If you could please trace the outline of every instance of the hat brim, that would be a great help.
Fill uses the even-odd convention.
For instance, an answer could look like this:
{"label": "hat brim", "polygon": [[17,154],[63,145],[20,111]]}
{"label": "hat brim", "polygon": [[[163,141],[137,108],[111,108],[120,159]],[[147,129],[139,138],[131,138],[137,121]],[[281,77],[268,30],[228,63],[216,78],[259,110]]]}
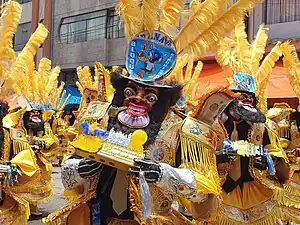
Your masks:
{"label": "hat brim", "polygon": [[120,74],[121,76],[122,77],[129,80],[146,86],[158,88],[163,88],[172,89],[174,86],[157,81],[151,82],[147,81],[149,82],[144,81],[131,77],[126,76],[122,74]]}

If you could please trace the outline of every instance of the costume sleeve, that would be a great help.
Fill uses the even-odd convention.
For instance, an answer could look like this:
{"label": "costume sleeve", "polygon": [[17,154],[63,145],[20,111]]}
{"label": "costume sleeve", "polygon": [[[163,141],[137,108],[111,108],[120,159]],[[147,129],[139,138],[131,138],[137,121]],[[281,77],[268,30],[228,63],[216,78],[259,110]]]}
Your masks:
{"label": "costume sleeve", "polygon": [[162,176],[158,184],[162,189],[175,195],[179,198],[181,202],[188,210],[192,215],[194,219],[207,220],[215,215],[218,210],[220,201],[219,201],[222,191],[216,163],[215,149],[216,143],[215,144],[216,135],[209,127],[204,124],[192,119],[187,119],[184,123],[180,135],[180,147],[179,152],[176,158],[176,164],[181,166],[178,168],[174,168],[169,165],[161,163],[162,172]]}
{"label": "costume sleeve", "polygon": [[67,189],[75,189],[82,185],[83,185],[91,178],[97,175],[101,172],[103,166],[99,163],[91,160],[75,157],[67,160],[66,161],[62,168],[61,174],[63,186]]}
{"label": "costume sleeve", "polygon": [[274,131],[267,126],[265,131],[264,138],[265,140],[265,136],[268,136],[270,143],[265,146],[268,150],[268,152],[272,157],[273,155],[273,160],[275,165],[276,173],[276,177],[282,182],[286,182],[289,178],[289,170],[288,159],[286,155],[286,154],[281,146],[279,137],[277,135]]}
{"label": "costume sleeve", "polygon": [[268,150],[268,153],[274,157],[281,158],[287,161],[288,161],[287,157],[282,147],[281,148],[280,140],[275,131],[273,130],[268,126],[266,126],[266,130],[265,128],[263,139],[264,137],[263,144]]}

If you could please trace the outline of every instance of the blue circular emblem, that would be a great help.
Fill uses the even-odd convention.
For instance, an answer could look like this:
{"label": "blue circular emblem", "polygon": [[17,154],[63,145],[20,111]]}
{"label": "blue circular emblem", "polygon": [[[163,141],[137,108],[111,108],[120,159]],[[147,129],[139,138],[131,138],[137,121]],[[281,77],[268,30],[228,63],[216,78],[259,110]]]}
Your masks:
{"label": "blue circular emblem", "polygon": [[127,51],[126,67],[131,78],[132,78],[147,82],[148,81],[153,81],[161,79],[171,71],[175,65],[177,57],[176,50],[172,39],[163,33],[158,31],[155,31],[151,33],[143,32],[141,33],[130,41]]}

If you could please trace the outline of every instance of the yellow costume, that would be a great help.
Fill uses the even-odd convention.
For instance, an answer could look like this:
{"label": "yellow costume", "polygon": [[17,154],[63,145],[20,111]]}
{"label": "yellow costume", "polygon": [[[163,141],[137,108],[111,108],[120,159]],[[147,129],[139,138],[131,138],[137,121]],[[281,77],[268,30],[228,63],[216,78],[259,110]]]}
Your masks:
{"label": "yellow costume", "polygon": [[[51,70],[51,61],[45,58],[41,59],[38,70],[35,70],[34,57],[38,48],[44,41],[48,35],[48,31],[44,26],[40,24],[35,32],[30,38],[23,50],[17,56],[7,77],[8,83],[12,83],[11,89],[19,96],[19,104],[21,108],[16,112],[11,112],[4,118],[5,138],[7,144],[3,150],[5,156],[9,159],[13,158],[17,154],[30,149],[34,150],[39,172],[28,179],[24,176],[21,177],[20,184],[12,187],[12,192],[29,202],[31,207],[32,212],[36,212],[37,203],[41,201],[45,201],[51,198],[53,193],[53,181],[51,177],[52,169],[51,158],[56,154],[53,151],[58,143],[58,139],[53,135],[49,121],[54,113],[53,109],[58,109],[58,99],[63,88],[64,83],[58,87],[58,77],[60,70],[59,66]],[[35,128],[37,123],[38,129]]]}
{"label": "yellow costume", "polygon": [[[191,224],[193,223],[171,206],[177,200],[188,209],[196,221],[209,220],[218,212],[221,190],[216,168],[214,151],[217,137],[211,127],[218,115],[235,96],[230,92],[220,90],[210,93],[197,103],[198,112],[190,116],[183,115],[177,111],[171,110],[170,106],[174,105],[180,96],[180,86],[176,91],[176,83],[189,83],[183,91],[189,94],[196,82],[201,62],[195,71],[196,76],[191,76],[194,59],[205,55],[234,25],[235,20],[243,17],[243,12],[252,8],[258,1],[242,0],[227,9],[227,1],[192,1],[190,10],[184,11],[184,1],[151,1],[145,0],[141,2],[135,1],[120,1],[116,9],[125,23],[125,33],[129,43],[127,55],[127,73],[120,70],[113,71],[106,81],[110,79],[115,90],[112,101],[105,97],[108,93],[98,89],[99,102],[90,102],[97,94],[91,91],[83,93],[88,105],[80,120],[84,120],[80,134],[72,143],[76,149],[76,153],[88,159],[79,159],[75,158],[67,160],[62,171],[64,184],[68,191],[80,191],[79,184],[85,183],[92,178],[97,184],[97,190],[94,185],[87,195],[81,195],[66,207],[50,215],[43,221],[47,224],[73,224],[80,221],[86,224],[97,224],[100,219],[103,224],[145,224],[160,225]],[[152,210],[146,218],[143,214],[145,210],[143,198],[150,197],[142,193],[142,189],[138,184],[135,176],[129,182],[130,205],[126,200],[128,179],[124,176],[124,170],[133,165],[133,158],[144,158],[143,154],[147,155],[151,164],[161,168],[159,182],[148,185],[153,201]],[[83,221],[82,214],[76,213],[80,210],[83,213],[91,207],[92,217]],[[90,114],[98,113],[98,125],[88,123]],[[177,36],[178,24],[183,21],[186,14],[188,19]],[[98,182],[97,176],[87,171],[97,171],[100,177]],[[187,65],[186,76],[182,76],[182,70]],[[106,141],[96,136],[108,135]],[[107,171],[113,171],[112,176],[107,177]],[[166,79],[158,80],[164,75],[170,75]],[[78,68],[79,75],[86,69]],[[108,134],[98,129],[103,128]],[[157,111],[161,113],[152,117]],[[96,164],[92,159],[102,163]],[[104,83],[99,82],[103,88]],[[145,132],[135,133],[140,130]],[[140,154],[142,147],[144,151]],[[145,144],[141,142],[147,140]],[[109,117],[108,121],[104,118]]]}
{"label": "yellow costume", "polygon": [[[222,122],[218,129],[220,139],[229,138],[236,153],[232,156],[226,152],[221,144],[218,166],[223,188],[223,202],[221,215],[217,218],[216,223],[223,225],[253,224],[264,225],[273,225],[282,217],[282,211],[279,204],[274,198],[275,190],[282,189],[280,183],[288,179],[287,159],[283,150],[279,144],[275,133],[264,124],[266,119],[262,111],[266,110],[266,99],[262,98],[266,85],[266,79],[275,63],[282,54],[280,48],[280,43],[278,43],[260,64],[267,41],[267,30],[262,24],[252,45],[248,42],[244,24],[240,22],[230,38],[225,38],[219,45],[216,53],[216,57],[219,64],[225,68],[231,70],[234,74],[234,80],[230,80],[230,90],[241,92],[241,96],[236,99],[225,111],[221,118]],[[265,169],[272,167],[269,165],[263,169],[261,161],[266,154],[275,159],[274,162],[276,170],[271,177],[271,172]],[[261,153],[263,148],[267,149],[267,153]],[[227,157],[224,161],[223,150]],[[256,149],[253,154],[253,148]]]}
{"label": "yellow costume", "polygon": [[[296,149],[300,147],[299,136],[299,130],[297,126],[296,121],[292,121],[290,117],[291,113],[295,112],[295,110],[290,108],[289,104],[283,103],[277,103],[268,111],[267,116],[270,120],[270,127],[278,134],[282,148],[284,148],[287,154],[289,161],[291,170],[290,173],[290,182],[284,185],[284,192],[278,192],[277,195],[279,201],[282,205],[284,214],[283,221],[286,221],[298,223],[300,222],[300,177],[299,172],[300,168],[299,151]],[[293,89],[297,97],[300,98],[300,83],[298,77],[300,73],[299,66],[299,60],[294,47],[288,42],[281,44],[281,49],[282,49],[284,58],[283,59],[284,65],[287,69],[290,82]]]}
{"label": "yellow costume", "polygon": [[[30,212],[29,202],[28,202],[26,197],[19,193],[16,189],[25,189],[32,184],[36,183],[39,178],[40,171],[38,166],[38,162],[33,151],[27,142],[25,134],[22,129],[14,129],[8,130],[7,127],[10,127],[14,122],[18,122],[20,117],[24,111],[13,113],[5,119],[3,118],[7,112],[7,104],[1,101],[1,151],[0,194],[1,198],[0,209],[0,223],[7,225],[26,225]],[[17,28],[21,15],[22,8],[21,8],[20,4],[14,1],[9,1],[1,5],[1,34],[0,57],[0,65],[1,71],[0,75],[1,79],[1,99],[4,99],[5,95],[14,93],[12,89],[14,83],[9,78],[10,74],[19,67],[21,62],[19,57],[16,56],[12,46],[12,40]],[[41,25],[33,36],[40,38],[38,39],[44,40],[44,36],[40,34],[45,32],[45,28]],[[20,171],[20,175],[16,177],[14,173],[18,168]],[[15,144],[15,151],[10,152],[11,147]],[[25,50],[31,47],[30,42],[25,49]],[[35,52],[35,48],[31,48],[33,54]],[[36,42],[37,48],[41,43]],[[12,166],[7,165],[7,162],[10,162]]]}

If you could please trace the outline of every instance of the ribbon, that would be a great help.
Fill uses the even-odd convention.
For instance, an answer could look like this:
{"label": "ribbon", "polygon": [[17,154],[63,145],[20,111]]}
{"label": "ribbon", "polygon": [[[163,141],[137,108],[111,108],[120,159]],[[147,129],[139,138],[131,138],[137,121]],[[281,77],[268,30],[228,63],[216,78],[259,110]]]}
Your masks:
{"label": "ribbon", "polygon": [[140,190],[142,205],[142,215],[144,220],[147,220],[148,218],[152,213],[152,200],[150,191],[149,186],[144,176],[144,172],[142,170],[139,175],[139,182]]}

